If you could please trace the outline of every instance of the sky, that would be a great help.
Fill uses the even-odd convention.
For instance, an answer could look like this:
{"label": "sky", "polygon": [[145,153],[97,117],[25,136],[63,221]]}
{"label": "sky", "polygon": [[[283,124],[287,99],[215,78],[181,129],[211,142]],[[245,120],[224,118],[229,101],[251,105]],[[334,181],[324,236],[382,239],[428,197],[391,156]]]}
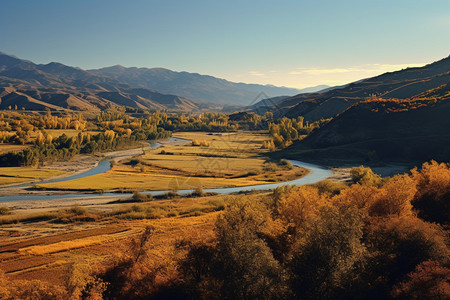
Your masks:
{"label": "sky", "polygon": [[99,68],[118,64],[128,67],[161,67],[173,70],[206,74],[236,82],[267,84],[300,88],[318,85],[339,85],[387,72],[415,66],[420,66],[450,56],[450,0],[292,0],[265,1],[161,0],[53,0],[0,0],[0,51],[39,63],[57,62],[86,69]]}

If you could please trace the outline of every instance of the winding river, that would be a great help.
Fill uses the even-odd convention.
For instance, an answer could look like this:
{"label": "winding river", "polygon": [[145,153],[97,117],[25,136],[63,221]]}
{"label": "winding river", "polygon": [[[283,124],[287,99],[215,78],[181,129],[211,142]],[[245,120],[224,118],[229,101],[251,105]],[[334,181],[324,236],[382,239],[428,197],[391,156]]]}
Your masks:
{"label": "winding river", "polygon": [[[280,186],[287,185],[299,185],[310,184],[318,182],[332,176],[332,171],[326,168],[316,165],[294,160],[289,160],[292,164],[292,165],[305,168],[309,170],[309,174],[303,177],[290,181],[256,185],[237,187],[204,189],[204,192],[210,192],[226,194],[256,190],[266,190],[273,189]],[[121,194],[115,193],[91,194],[79,193],[72,194],[65,194],[39,195],[35,194],[11,196],[0,196],[0,202],[35,200],[69,199],[75,199],[97,197],[131,197],[133,193],[127,193]],[[80,173],[52,180],[42,181],[46,183],[66,181],[95,175],[103,173],[109,170],[111,167],[110,159],[118,157],[109,156],[101,160],[97,166],[87,171]],[[142,192],[145,194],[159,195],[167,192],[167,190],[160,190],[158,191],[148,191]],[[8,187],[30,187],[37,182],[35,182]],[[192,192],[192,189],[178,190],[178,194],[187,194]],[[149,146],[154,149],[158,148],[161,144],[153,141]],[[182,139],[174,138],[170,138],[171,140],[178,141],[182,141]]]}

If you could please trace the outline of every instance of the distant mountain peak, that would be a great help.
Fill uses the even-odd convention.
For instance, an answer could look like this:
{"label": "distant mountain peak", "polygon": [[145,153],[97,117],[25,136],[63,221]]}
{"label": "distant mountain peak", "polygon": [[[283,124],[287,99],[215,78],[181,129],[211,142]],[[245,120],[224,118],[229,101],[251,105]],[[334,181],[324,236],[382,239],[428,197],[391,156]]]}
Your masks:
{"label": "distant mountain peak", "polygon": [[288,95],[291,96],[297,94],[300,90],[293,88],[279,87],[271,85],[265,85],[241,83],[232,82],[227,80],[206,75],[184,71],[179,72],[159,67],[157,68],[139,68],[133,67],[129,68],[113,66],[99,69],[89,70],[92,73],[109,77],[136,87],[141,87],[156,90],[168,94],[172,94],[204,102],[210,102],[222,104],[240,105],[244,106],[252,102],[253,99],[262,92],[270,96]]}
{"label": "distant mountain peak", "polygon": [[104,69],[108,68],[115,69],[125,69],[127,68],[119,64],[115,64],[117,65],[114,65],[110,67],[107,67]]}

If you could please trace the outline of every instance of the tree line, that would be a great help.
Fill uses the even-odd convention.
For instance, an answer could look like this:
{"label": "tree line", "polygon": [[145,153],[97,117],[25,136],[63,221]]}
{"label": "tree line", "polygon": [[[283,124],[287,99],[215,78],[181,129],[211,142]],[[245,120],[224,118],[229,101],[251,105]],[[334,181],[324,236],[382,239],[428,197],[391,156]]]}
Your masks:
{"label": "tree line", "polygon": [[[24,145],[33,145],[30,148],[16,152],[11,152],[0,155],[0,166],[34,166],[46,161],[69,159],[78,153],[91,153],[105,151],[133,145],[135,142],[170,137],[171,132],[182,131],[233,132],[239,130],[268,131],[272,138],[264,143],[263,148],[271,150],[288,146],[294,141],[303,137],[326,122],[325,120],[312,123],[304,122],[302,117],[274,119],[272,113],[268,112],[261,116],[254,113],[242,112],[229,114],[208,112],[202,113],[171,113],[160,111],[142,113],[137,117],[131,115],[124,107],[113,106],[101,112],[95,119],[87,120],[80,114],[54,115],[49,111],[42,115],[38,113],[5,111],[0,116],[0,143],[4,143]],[[71,130],[79,131],[77,136],[69,137],[64,134],[58,137],[51,135],[48,130]]]}

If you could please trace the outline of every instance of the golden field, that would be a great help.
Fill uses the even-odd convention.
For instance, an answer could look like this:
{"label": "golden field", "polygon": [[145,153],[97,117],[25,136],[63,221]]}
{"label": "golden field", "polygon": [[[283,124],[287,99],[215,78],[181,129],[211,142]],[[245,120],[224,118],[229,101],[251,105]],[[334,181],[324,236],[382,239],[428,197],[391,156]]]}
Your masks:
{"label": "golden field", "polygon": [[171,190],[205,188],[216,188],[246,186],[291,180],[305,175],[307,171],[299,167],[288,168],[269,163],[264,156],[265,150],[261,149],[263,141],[267,140],[267,135],[243,132],[233,133],[222,133],[185,132],[174,134],[174,137],[195,141],[201,141],[208,146],[195,146],[190,142],[166,142],[159,149],[147,150],[142,154],[115,164],[112,169],[105,173],[85,178],[64,182],[40,184],[36,187],[41,189],[62,190],[90,190],[94,191],[125,190]]}
{"label": "golden field", "polygon": [[0,185],[16,184],[40,180],[48,178],[57,176],[61,176],[67,173],[67,172],[59,170],[54,170],[46,168],[19,167],[2,167],[0,170]]}

